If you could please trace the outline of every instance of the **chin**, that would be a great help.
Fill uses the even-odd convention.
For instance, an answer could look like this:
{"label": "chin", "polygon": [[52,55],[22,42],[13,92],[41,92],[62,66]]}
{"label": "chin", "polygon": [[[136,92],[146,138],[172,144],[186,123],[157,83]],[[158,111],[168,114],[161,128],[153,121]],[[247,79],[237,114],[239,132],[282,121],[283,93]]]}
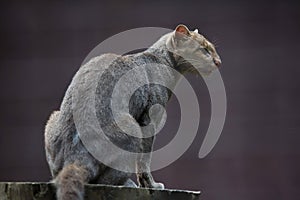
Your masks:
{"label": "chin", "polygon": [[203,66],[201,67],[194,67],[194,71],[193,69],[192,74],[194,74],[204,76],[208,76],[214,72],[217,68],[215,65],[211,66],[212,65],[204,67]]}

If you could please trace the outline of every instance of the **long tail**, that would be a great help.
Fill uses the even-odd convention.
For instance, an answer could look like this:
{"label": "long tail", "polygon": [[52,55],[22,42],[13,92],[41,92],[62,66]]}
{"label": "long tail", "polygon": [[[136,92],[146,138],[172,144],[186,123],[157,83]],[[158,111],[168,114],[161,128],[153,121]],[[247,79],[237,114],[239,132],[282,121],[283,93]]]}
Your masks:
{"label": "long tail", "polygon": [[84,185],[87,181],[88,173],[84,168],[74,164],[70,164],[70,165],[64,167],[62,170],[55,179],[54,182],[57,188],[57,192],[56,192],[58,200],[83,200],[84,198]]}

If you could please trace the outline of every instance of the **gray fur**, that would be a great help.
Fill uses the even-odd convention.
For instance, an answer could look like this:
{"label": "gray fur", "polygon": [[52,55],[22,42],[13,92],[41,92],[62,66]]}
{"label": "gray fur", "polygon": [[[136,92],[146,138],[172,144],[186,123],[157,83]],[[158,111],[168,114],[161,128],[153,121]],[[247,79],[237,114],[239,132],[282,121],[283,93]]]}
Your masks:
{"label": "gray fur", "polygon": [[[122,56],[111,54],[105,54],[94,58],[78,70],[67,90],[59,111],[53,112],[48,121],[45,130],[45,144],[47,160],[55,183],[58,189],[57,196],[59,200],[71,199],[80,200],[84,198],[84,183],[97,183],[117,185],[124,185],[132,187],[136,187],[135,183],[130,179],[131,174],[115,170],[106,166],[94,158],[87,150],[80,139],[74,123],[72,111],[72,95],[76,90],[78,85],[98,80],[99,77],[95,77],[96,71],[103,71],[103,75],[97,84],[96,97],[96,115],[103,130],[112,142],[125,150],[135,152],[151,152],[154,139],[154,137],[145,138],[143,139],[127,135],[123,131],[119,129],[113,118],[110,108],[110,101],[113,89],[117,81],[128,71],[134,68],[147,64],[162,64],[177,70],[181,73],[191,71],[192,66],[174,51],[170,50],[170,46],[175,49],[179,49],[178,43],[179,39],[175,37],[175,31],[164,36],[151,47],[145,51],[140,53],[130,55]],[[131,99],[129,107],[130,113],[120,113],[124,120],[124,123],[129,124],[132,130],[138,132],[142,135],[147,133],[141,132],[141,127],[148,125],[151,121],[148,112],[151,106],[157,104],[166,105],[171,95],[171,91],[165,87],[158,85],[149,84],[142,87],[135,92]],[[163,184],[155,182],[150,172],[150,163],[151,157],[140,154],[136,161],[137,168],[137,180],[140,187],[163,188]],[[163,77],[166,84],[175,86],[179,79],[170,69]],[[151,75],[144,71],[145,75],[147,79],[151,80]],[[158,116],[157,120],[160,121],[162,117]],[[122,104],[122,98],[119,103]],[[212,59],[208,61],[212,63]]]}

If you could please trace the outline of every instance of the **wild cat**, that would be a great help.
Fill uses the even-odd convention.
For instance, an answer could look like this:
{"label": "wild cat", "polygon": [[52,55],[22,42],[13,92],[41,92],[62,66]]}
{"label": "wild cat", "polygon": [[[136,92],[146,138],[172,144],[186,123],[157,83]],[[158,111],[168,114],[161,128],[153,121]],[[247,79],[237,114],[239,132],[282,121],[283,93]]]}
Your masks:
{"label": "wild cat", "polygon": [[[213,44],[196,31],[191,31],[184,25],[178,25],[174,31],[163,36],[149,48],[142,52],[123,56],[112,54],[105,54],[94,58],[78,70],[67,90],[59,111],[54,111],[48,121],[45,130],[45,142],[46,156],[54,182],[57,188],[57,198],[60,200],[82,200],[84,197],[84,183],[94,183],[116,185],[123,185],[133,187],[137,187],[134,181],[130,180],[131,174],[129,173],[110,168],[93,157],[83,144],[78,134],[79,134],[74,121],[72,102],[72,96],[78,89],[79,84],[93,82],[100,80],[97,84],[95,107],[98,121],[105,129],[107,137],[117,145],[128,151],[135,152],[151,152],[154,139],[154,136],[142,138],[144,133],[142,127],[147,126],[151,121],[148,111],[153,105],[158,104],[165,106],[173,93],[167,88],[159,85],[147,84],[142,87],[132,95],[130,102],[128,113],[122,113],[121,120],[130,127],[130,129],[142,137],[135,137],[128,135],[118,127],[112,117],[112,113],[110,109],[110,100],[112,97],[112,91],[118,80],[127,72],[134,68],[147,64],[159,64],[167,66],[177,71],[182,74],[186,73],[199,74],[209,74],[221,64],[221,60]],[[164,184],[155,182],[150,171],[150,166],[151,154],[140,154],[135,161],[138,186],[150,188],[164,188]],[[162,76],[163,81],[175,86],[179,79],[171,69],[166,76]],[[106,69],[101,79],[97,79],[93,76],[94,72],[99,69]],[[144,68],[137,68],[143,70],[145,77],[150,79],[151,75]],[[122,159],[112,153],[106,156],[117,157],[114,159]],[[84,112],[78,117],[83,119],[86,116]],[[85,96],[80,97],[84,100]]]}

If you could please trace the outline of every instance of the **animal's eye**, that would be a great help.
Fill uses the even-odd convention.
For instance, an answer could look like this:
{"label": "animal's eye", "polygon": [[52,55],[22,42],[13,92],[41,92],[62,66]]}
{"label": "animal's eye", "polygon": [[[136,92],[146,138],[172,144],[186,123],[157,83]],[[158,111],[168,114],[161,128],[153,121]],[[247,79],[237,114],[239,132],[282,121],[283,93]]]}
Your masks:
{"label": "animal's eye", "polygon": [[207,54],[210,54],[209,50],[206,48],[203,49],[205,50]]}
{"label": "animal's eye", "polygon": [[206,55],[210,55],[210,53],[208,49],[204,47],[202,47],[198,49],[202,52],[202,53]]}

